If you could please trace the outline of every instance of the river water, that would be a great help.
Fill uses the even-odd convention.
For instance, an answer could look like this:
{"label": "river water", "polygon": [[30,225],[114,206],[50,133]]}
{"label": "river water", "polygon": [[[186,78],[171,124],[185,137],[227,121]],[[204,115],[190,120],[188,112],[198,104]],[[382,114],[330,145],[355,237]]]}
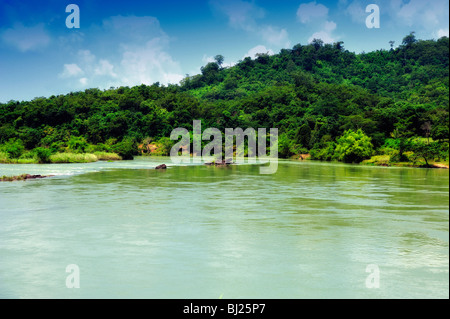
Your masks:
{"label": "river water", "polygon": [[[202,165],[175,166],[166,158],[138,158],[132,161],[79,164],[25,165],[0,165],[0,175],[37,174],[57,175],[47,179],[0,183],[0,298],[289,298],[449,298],[449,170],[371,167],[303,161],[280,160],[276,174],[261,176],[258,165],[239,165],[228,167],[214,167]],[[152,169],[160,163],[168,163],[169,169],[162,171]]]}

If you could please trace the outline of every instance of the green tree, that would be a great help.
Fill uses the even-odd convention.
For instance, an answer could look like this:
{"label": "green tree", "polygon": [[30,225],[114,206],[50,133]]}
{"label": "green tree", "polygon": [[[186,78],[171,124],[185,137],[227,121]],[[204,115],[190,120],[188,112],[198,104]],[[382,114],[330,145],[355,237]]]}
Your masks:
{"label": "green tree", "polygon": [[49,149],[41,147],[36,147],[38,148],[33,149],[32,153],[34,153],[38,159],[40,163],[49,163],[50,161],[49,159],[52,154],[52,151]]}
{"label": "green tree", "polygon": [[206,65],[207,66],[201,67],[201,71],[206,83],[207,84],[211,84],[215,82],[216,81],[219,70],[220,69],[218,64],[215,62],[211,62]]}
{"label": "green tree", "polygon": [[317,160],[326,161],[330,161],[335,157],[336,143],[332,141],[328,141],[330,142],[326,142],[324,147],[322,148],[317,148],[313,149],[310,151],[311,157],[312,159]]}
{"label": "green tree", "polygon": [[21,139],[11,138],[5,143],[1,146],[0,144],[0,151],[2,151],[8,153],[10,158],[19,158],[23,153],[25,149],[24,144]]}
{"label": "green tree", "polygon": [[411,126],[411,122],[409,118],[407,119],[401,119],[394,125],[395,127],[394,131],[391,133],[391,137],[398,140],[398,149],[399,151],[398,156],[393,158],[392,161],[397,161],[401,162],[408,161],[404,153],[409,145],[410,139],[413,133],[409,128]]}
{"label": "green tree", "polygon": [[300,127],[298,130],[295,138],[298,144],[300,144],[304,147],[309,147],[311,138],[311,131],[312,133],[310,126],[306,123],[301,126]]}
{"label": "green tree", "polygon": [[124,138],[122,141],[112,146],[111,149],[116,153],[122,157],[122,159],[127,160],[131,160],[133,159],[133,155],[135,155],[138,153],[138,149],[137,144],[133,139],[129,138]]}
{"label": "green tree", "polygon": [[222,65],[224,61],[224,56],[219,54],[220,55],[216,55],[214,58],[214,59],[219,67],[222,67]]}
{"label": "green tree", "polygon": [[88,147],[88,144],[85,138],[80,136],[79,137],[75,136],[72,136],[68,142],[67,144],[69,149],[70,150],[75,153],[84,153],[86,148]]}
{"label": "green tree", "polygon": [[429,167],[431,166],[429,162],[434,160],[434,159],[440,155],[440,149],[439,144],[438,142],[424,143],[420,141],[416,141],[416,142],[411,143],[410,149],[414,152],[414,157],[417,158],[422,158],[425,162],[425,167]]}
{"label": "green tree", "polygon": [[373,146],[371,142],[371,138],[366,135],[360,128],[356,132],[352,130],[345,131],[343,135],[337,139],[337,144],[335,152],[336,158],[341,161],[348,163],[359,163],[365,159],[370,158],[373,153]]}
{"label": "green tree", "polygon": [[405,36],[402,41],[402,44],[407,47],[411,47],[413,44],[417,42],[417,40],[415,36],[415,32],[413,30],[409,35]]}

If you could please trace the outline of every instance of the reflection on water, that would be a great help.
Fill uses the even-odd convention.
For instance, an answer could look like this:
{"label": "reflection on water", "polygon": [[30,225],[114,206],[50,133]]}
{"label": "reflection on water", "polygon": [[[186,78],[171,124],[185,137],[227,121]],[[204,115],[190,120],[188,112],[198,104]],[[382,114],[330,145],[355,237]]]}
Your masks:
{"label": "reflection on water", "polygon": [[[449,171],[418,169],[365,167],[339,164],[280,161],[277,174],[260,176],[258,166],[246,165],[227,167],[193,166],[171,166],[166,171],[153,170],[161,162],[170,163],[167,159],[139,159],[128,162],[52,165],[0,165],[0,176],[25,173],[58,175],[49,179],[0,184],[0,298],[219,298],[293,298],[448,298]],[[67,289],[65,267],[76,263],[80,269],[80,289]],[[380,270],[380,287],[376,289],[365,288],[366,268],[370,264],[378,265]]]}

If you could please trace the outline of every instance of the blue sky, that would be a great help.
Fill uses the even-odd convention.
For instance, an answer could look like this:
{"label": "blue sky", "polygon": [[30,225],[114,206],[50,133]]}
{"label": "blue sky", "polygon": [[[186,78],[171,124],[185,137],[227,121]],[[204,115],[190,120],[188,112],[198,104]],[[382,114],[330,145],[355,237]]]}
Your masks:
{"label": "blue sky", "polygon": [[[187,74],[194,75],[217,54],[225,56],[225,65],[231,65],[244,58],[260,52],[278,53],[282,48],[292,48],[296,43],[306,44],[314,38],[319,38],[328,43],[343,41],[346,49],[355,52],[389,49],[389,40],[395,40],[395,46],[400,45],[404,36],[414,30],[418,39],[436,39],[449,34],[449,0],[339,0],[335,1],[267,0],[253,0],[137,1],[133,0],[121,1],[70,0],[24,1],[0,0],[0,103],[12,100],[30,100],[36,97],[62,94],[94,87],[105,89],[111,87],[158,83],[177,83]],[[377,4],[380,10],[380,28],[367,28],[365,22],[368,14],[365,10],[368,4]],[[66,28],[66,19],[70,13],[65,13],[68,4],[77,4],[80,11],[80,28]]]}

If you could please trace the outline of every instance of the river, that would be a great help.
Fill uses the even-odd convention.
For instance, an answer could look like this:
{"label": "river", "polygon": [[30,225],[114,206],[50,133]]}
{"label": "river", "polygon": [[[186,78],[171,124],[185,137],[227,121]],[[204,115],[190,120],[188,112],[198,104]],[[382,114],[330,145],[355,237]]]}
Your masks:
{"label": "river", "polygon": [[[37,174],[51,174],[56,176],[45,179],[0,183],[0,298],[257,298],[449,298],[449,170],[375,167],[307,161],[280,160],[276,174],[261,176],[258,165],[238,165],[227,167],[214,167],[202,165],[170,166],[170,159],[137,157],[134,161],[36,165],[0,165],[0,175]],[[168,163],[168,170],[154,170],[155,165]]]}

